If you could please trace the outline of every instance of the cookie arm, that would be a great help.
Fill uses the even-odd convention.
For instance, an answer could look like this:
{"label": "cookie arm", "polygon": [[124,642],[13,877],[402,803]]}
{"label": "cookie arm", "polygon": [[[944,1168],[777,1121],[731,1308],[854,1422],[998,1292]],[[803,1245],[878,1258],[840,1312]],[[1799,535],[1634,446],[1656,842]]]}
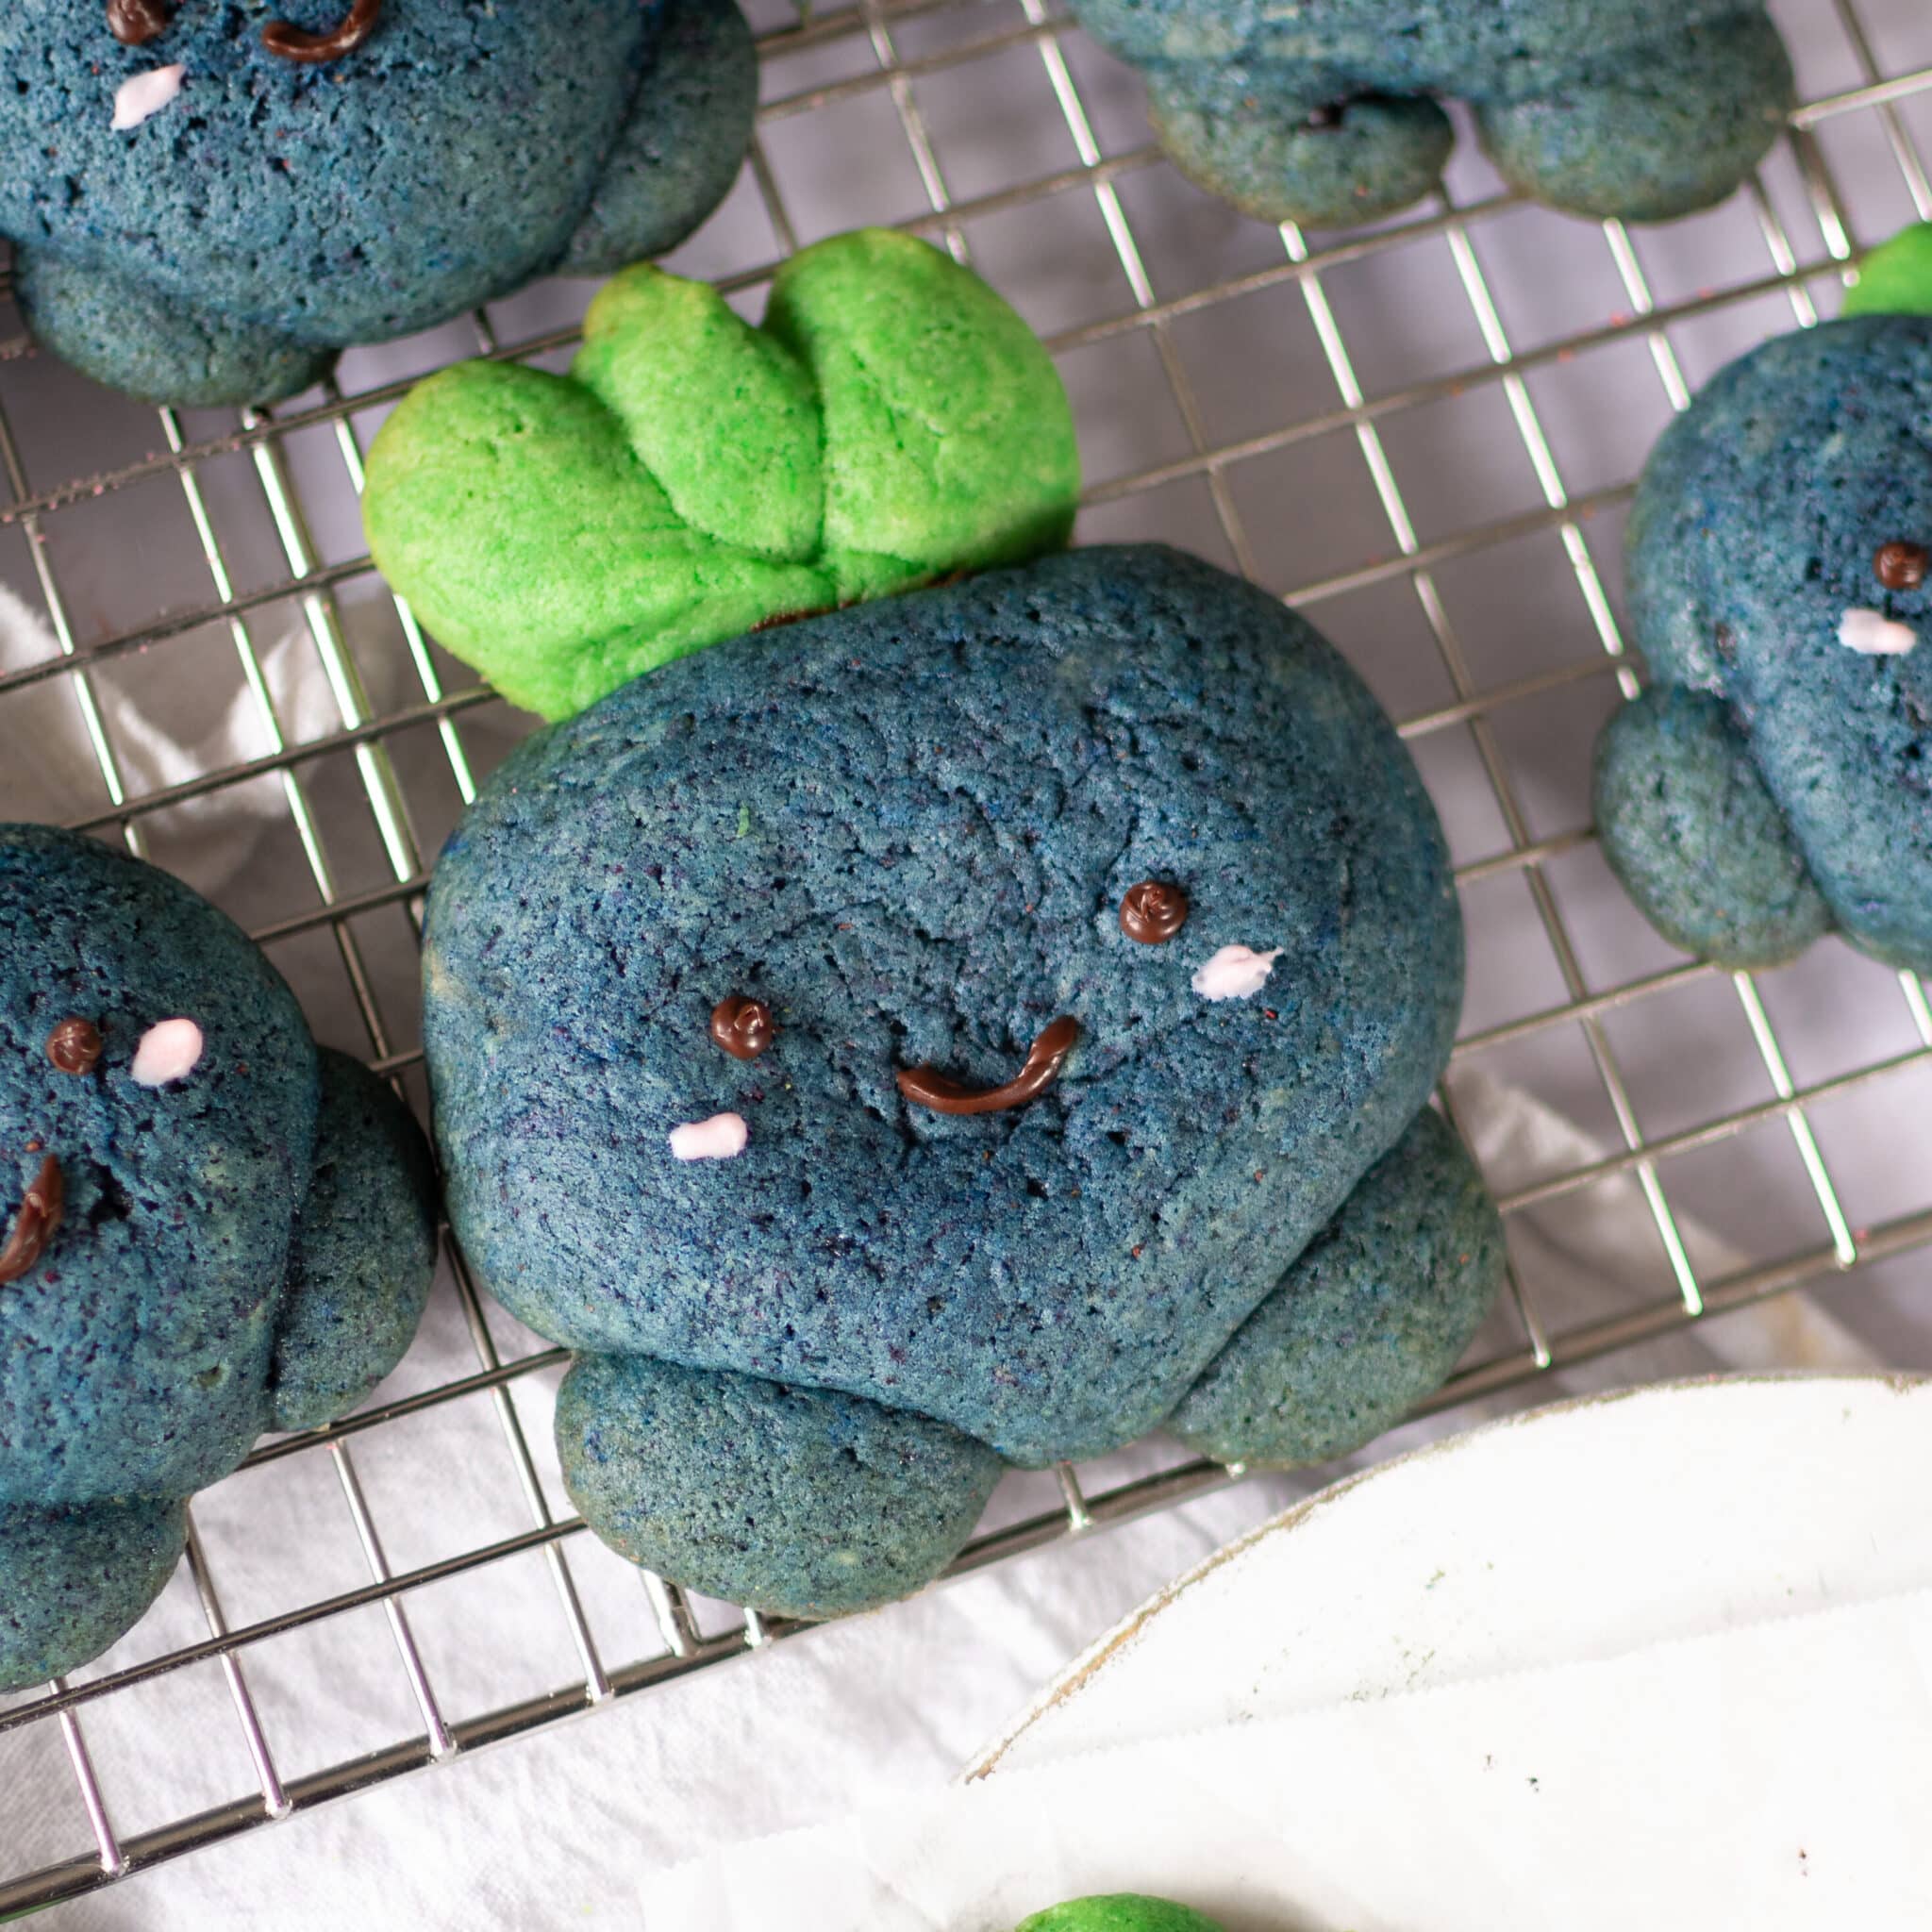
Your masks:
{"label": "cookie arm", "polygon": [[1664,685],[1651,688],[1611,718],[1597,744],[1594,779],[1596,821],[1606,858],[1641,910],[1674,944],[1729,968],[1766,966],[1793,958],[1834,923],[1787,823],[1719,699],[1702,692]]}
{"label": "cookie arm", "polygon": [[325,1050],[320,1056],[323,1091],[313,1177],[300,1216],[278,1327],[270,1392],[273,1428],[285,1430],[315,1426],[346,1413],[397,1363],[413,1337],[426,1297],[435,1260],[433,1181],[427,1151],[414,1120],[384,1083],[349,1057]]}
{"label": "cookie arm", "polygon": [[1393,1148],[1367,1175],[1197,1381],[1166,1426],[1190,1446],[1220,1461],[1285,1466],[1321,1461],[1351,1451],[1395,1423],[1444,1380],[1480,1324],[1502,1282],[1506,1257],[1500,1220],[1473,1161],[1444,1120],[1425,1108]]}
{"label": "cookie arm", "polygon": [[592,199],[556,269],[572,275],[606,275],[675,247],[705,221],[732,187],[749,143],[758,92],[757,57],[751,32],[733,0],[668,0],[653,63],[639,85],[631,109]]}

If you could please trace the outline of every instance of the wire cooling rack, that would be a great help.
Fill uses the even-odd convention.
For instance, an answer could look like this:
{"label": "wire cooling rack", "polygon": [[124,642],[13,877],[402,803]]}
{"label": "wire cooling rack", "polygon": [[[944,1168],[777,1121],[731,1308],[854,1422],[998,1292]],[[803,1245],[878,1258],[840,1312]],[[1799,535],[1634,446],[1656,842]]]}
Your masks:
{"label": "wire cooling rack", "polygon": [[[1002,286],[1047,337],[1076,401],[1088,470],[1083,538],[1167,537],[1239,569],[1318,618],[1391,705],[1446,817],[1471,939],[1471,997],[1443,1098],[1465,1121],[1501,1088],[1576,1129],[1569,1139],[1474,1136],[1512,1231],[1510,1294],[1432,1412],[1550,1390],[1552,1374],[1827,1278],[1892,1360],[1932,1299],[1922,1250],[1932,1240],[1932,1012],[1925,987],[1828,942],[1778,974],[1728,974],[1671,954],[1609,886],[1588,823],[1587,747],[1607,708],[1638,686],[1616,606],[1620,521],[1645,448],[1699,381],[1753,341],[1828,313],[1859,251],[1932,208],[1932,25],[1919,0],[1794,0],[1780,9],[1808,99],[1758,178],[1715,214],[1637,234],[1527,208],[1491,175],[1466,133],[1443,199],[1368,232],[1320,238],[1246,222],[1188,189],[1150,142],[1137,85],[1043,0],[870,0],[820,14],[758,18],[766,95],[748,169],[724,211],[676,261],[754,306],[778,258],[819,235],[874,220],[927,235]],[[243,919],[295,984],[324,1037],[360,1050],[421,1106],[413,941],[433,851],[521,722],[434,645],[370,572],[354,508],[370,435],[411,378],[462,355],[567,358],[588,289],[555,283],[412,342],[345,356],[335,385],[265,415],[142,411],[36,356],[0,308],[0,586],[35,649],[0,658],[0,804],[92,830],[178,869]],[[56,1736],[74,1778],[69,1840],[18,1840],[0,1754],[0,1916],[58,1901],[303,1809],[740,1656],[801,1627],[695,1600],[608,1557],[567,1513],[542,1428],[560,1357],[478,1296],[450,1254],[423,1341],[372,1407],[336,1428],[264,1442],[241,1474],[199,1502],[184,1574],[142,1626],[89,1671],[0,1707],[0,1751]],[[387,1732],[317,1757],[303,1710],[267,1722],[257,1689],[276,1644],[377,1617],[401,1694]],[[504,1591],[534,1564],[545,1572],[558,1642],[486,1696],[458,1695],[417,1615],[438,1586],[484,1571]],[[1174,1455],[1150,1472],[1062,1468],[1052,1507],[1008,1498],[954,1568],[964,1572],[1191,1498],[1241,1475]],[[497,1522],[421,1560],[391,1561],[368,1465],[388,1451],[425,1486],[446,1457],[487,1465],[508,1499]],[[345,1511],[357,1565],[246,1581],[244,1543],[215,1554],[207,1514],[237,1484],[253,1510]],[[235,1769],[178,1789],[143,1770],[168,1686],[217,1684],[232,1707]],[[1627,1267],[1581,1315],[1553,1294],[1526,1229],[1567,1203],[1611,1224]],[[498,1443],[458,1431],[488,1410]]]}

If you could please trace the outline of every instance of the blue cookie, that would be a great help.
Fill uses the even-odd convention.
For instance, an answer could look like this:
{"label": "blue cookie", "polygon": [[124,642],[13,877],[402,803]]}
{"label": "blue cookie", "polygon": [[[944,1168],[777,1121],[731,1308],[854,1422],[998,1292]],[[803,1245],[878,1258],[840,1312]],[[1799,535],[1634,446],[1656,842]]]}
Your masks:
{"label": "blue cookie", "polygon": [[1676,944],[1732,967],[1789,959],[1828,926],[1888,964],[1932,972],[1932,315],[1866,315],[1774,340],[1723,371],[1664,435],[1648,463],[1628,529],[1631,614],[1655,682],[1607,725],[1598,749],[1595,808],[1606,854],[1641,909]]}
{"label": "blue cookie", "polygon": [[[169,0],[104,8],[94,0],[21,0],[0,15],[0,233],[16,242],[17,291],[39,339],[91,375],[152,401],[181,404],[265,403],[324,376],[339,348],[426,328],[553,269],[598,275],[675,245],[711,211],[737,175],[756,107],[756,53],[733,0],[545,0],[539,6],[478,7],[466,0],[391,0],[351,12],[344,0],[288,0],[286,24],[266,5]],[[367,10],[374,28],[327,58],[291,58],[286,27],[326,33]],[[108,24],[139,15],[166,25],[130,45]]]}
{"label": "blue cookie", "polygon": [[[1440,828],[1407,756],[1367,691],[1313,630],[1263,593],[1191,558],[1153,548],[1089,551],[736,639],[636,681],[522,746],[487,786],[438,863],[425,929],[425,1035],[452,1221],[478,1274],[526,1324],[586,1356],[642,1357],[723,1374],[676,1380],[682,1431],[606,1428],[592,1468],[585,1409],[641,1400],[610,1370],[567,1406],[565,1468],[591,1524],[702,1587],[811,1615],[894,1593],[971,1525],[934,1499],[941,1476],[970,1501],[990,1467],[956,1437],[1024,1465],[1105,1452],[1158,1426],[1416,1118],[1445,1061],[1460,998],[1461,928]],[[841,1472],[838,1432],[895,1441],[865,1406],[941,1424],[906,1451],[908,1509],[948,1529],[912,1562],[855,1562],[841,1601],[820,1573],[801,1595],[797,1525],[826,1515],[838,1483],[875,1485],[878,1462]],[[1444,1333],[1467,1335],[1496,1280],[1492,1255],[1472,1251],[1474,1288],[1408,1265],[1416,1246],[1386,1246],[1391,1298],[1452,1296],[1456,1310],[1407,1356],[1410,1400],[1440,1377]],[[694,1469],[756,1521],[728,1572],[709,1563],[691,1501]],[[792,1447],[753,1455],[736,1378],[839,1398],[766,1407],[758,1428]],[[610,1500],[629,1487],[656,1525],[646,1539]],[[1441,1165],[1399,1159],[1420,1202]]]}
{"label": "blue cookie", "polygon": [[402,1106],[358,1064],[317,1051],[290,990],[242,933],[178,881],[95,841],[44,827],[0,825],[0,1690],[42,1680],[102,1650],[145,1607],[181,1547],[183,1498],[235,1468],[261,1431],[331,1419],[359,1400],[406,1348],[427,1291],[434,1236],[426,1151]]}
{"label": "blue cookie", "polygon": [[1453,148],[1454,132],[1437,96],[1467,100],[1498,171],[1526,195],[1578,213],[1645,221],[1670,219],[1723,200],[1755,166],[1781,129],[1794,94],[1788,57],[1758,0],[1335,0],[1283,7],[1267,0],[1072,0],[1080,21],[1108,48],[1145,72],[1156,129],[1179,168],[1205,187],[1265,220],[1343,226],[1378,218],[1433,192]]}

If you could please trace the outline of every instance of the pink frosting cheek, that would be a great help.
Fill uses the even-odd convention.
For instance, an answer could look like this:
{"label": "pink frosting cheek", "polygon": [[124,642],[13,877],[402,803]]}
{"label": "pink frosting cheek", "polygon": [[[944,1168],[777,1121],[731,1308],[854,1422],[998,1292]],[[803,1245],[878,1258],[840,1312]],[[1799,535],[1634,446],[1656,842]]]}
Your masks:
{"label": "pink frosting cheek", "polygon": [[141,1087],[157,1088],[186,1078],[197,1066],[206,1045],[202,1029],[192,1020],[178,1017],[165,1020],[149,1028],[139,1041],[130,1068],[131,1078]]}
{"label": "pink frosting cheek", "polygon": [[748,1141],[748,1127],[742,1117],[735,1112],[724,1112],[703,1121],[680,1124],[669,1134],[669,1144],[674,1157],[681,1161],[734,1158],[743,1151]]}
{"label": "pink frosting cheek", "polygon": [[1252,997],[1266,983],[1281,947],[1259,953],[1244,945],[1233,944],[1222,947],[1191,974],[1191,983],[1193,991],[1210,1002]]}
{"label": "pink frosting cheek", "polygon": [[178,63],[142,72],[124,81],[116,91],[114,111],[110,125],[115,132],[134,129],[173,102],[182,89],[186,68]]}
{"label": "pink frosting cheek", "polygon": [[1848,608],[1842,613],[1838,641],[1844,647],[1863,656],[1898,656],[1909,653],[1918,643],[1917,632],[1909,625],[1888,618],[1879,610],[1868,608]]}

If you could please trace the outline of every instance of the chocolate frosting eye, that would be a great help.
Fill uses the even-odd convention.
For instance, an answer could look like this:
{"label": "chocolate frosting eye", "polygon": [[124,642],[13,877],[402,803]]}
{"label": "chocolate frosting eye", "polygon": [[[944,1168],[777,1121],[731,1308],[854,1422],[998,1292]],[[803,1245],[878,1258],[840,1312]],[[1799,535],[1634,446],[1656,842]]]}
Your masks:
{"label": "chocolate frosting eye", "polygon": [[1188,898],[1179,886],[1147,879],[1131,887],[1122,899],[1119,915],[1120,928],[1132,940],[1148,944],[1160,944],[1174,938],[1184,925],[1190,910]]}
{"label": "chocolate frosting eye", "polygon": [[1873,566],[1879,581],[1887,591],[1903,592],[1917,590],[1923,586],[1932,566],[1932,554],[1924,546],[1903,541],[1894,541],[1882,545],[1875,554]]}
{"label": "chocolate frosting eye", "polygon": [[350,11],[337,26],[326,34],[309,33],[279,19],[263,30],[262,42],[273,54],[301,64],[323,64],[341,58],[362,45],[375,30],[381,9],[381,0],[356,0]]}
{"label": "chocolate frosting eye", "polygon": [[107,0],[107,24],[114,38],[125,45],[137,46],[146,44],[166,30],[174,9],[167,0]]}
{"label": "chocolate frosting eye", "polygon": [[48,1059],[58,1072],[75,1075],[85,1075],[92,1072],[103,1052],[103,1039],[95,1023],[84,1018],[73,1017],[60,1021],[48,1036],[45,1048]]}
{"label": "chocolate frosting eye", "polygon": [[710,1015],[709,1035],[717,1045],[738,1059],[750,1060],[763,1053],[772,1043],[776,1030],[770,1009],[761,1000],[734,994],[719,1002]]}

